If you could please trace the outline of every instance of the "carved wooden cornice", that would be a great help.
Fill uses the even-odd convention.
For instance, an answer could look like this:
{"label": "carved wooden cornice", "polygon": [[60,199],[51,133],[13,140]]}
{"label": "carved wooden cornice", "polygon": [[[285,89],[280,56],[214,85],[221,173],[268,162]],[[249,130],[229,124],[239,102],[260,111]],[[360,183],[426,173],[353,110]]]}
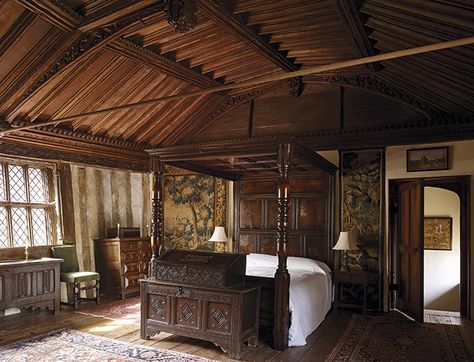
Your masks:
{"label": "carved wooden cornice", "polygon": [[[125,147],[134,150],[143,150],[150,146],[144,143],[138,143],[116,138],[111,138],[106,136],[96,135],[78,130],[60,127],[50,126],[42,126],[35,129],[37,131],[46,134],[51,134],[68,137],[72,139],[83,140],[90,142],[99,142],[104,144]],[[0,131],[13,129],[27,125],[28,122],[20,120],[16,120],[11,123],[0,120]],[[23,131],[17,131],[20,133]]]}
{"label": "carved wooden cornice", "polygon": [[147,154],[141,149],[133,149],[127,145],[119,144],[106,144],[100,140],[91,140],[72,137],[66,134],[52,133],[46,133],[35,131],[20,131],[0,138],[0,152],[5,152],[14,150],[19,152],[18,155],[33,157],[41,157],[52,159],[100,165],[125,169],[141,170],[144,171],[148,170],[149,162]]}
{"label": "carved wooden cornice", "polygon": [[165,17],[168,23],[175,28],[176,31],[180,33],[184,33],[190,30],[195,26],[197,21],[196,14],[197,8],[193,0],[163,0],[164,9]]}
{"label": "carved wooden cornice", "polygon": [[164,73],[198,86],[202,87],[202,88],[218,86],[222,84],[209,77],[205,76],[182,65],[173,61],[166,57],[140,46],[137,44],[128,40],[121,38],[107,45],[107,48],[119,54],[160,71]]}
{"label": "carved wooden cornice", "polygon": [[272,47],[270,44],[239,21],[217,0],[207,0],[198,2],[200,10],[204,13],[218,25],[231,33],[243,42],[248,45],[280,68],[286,71],[293,71],[299,69],[299,66],[289,59],[281,52]]}

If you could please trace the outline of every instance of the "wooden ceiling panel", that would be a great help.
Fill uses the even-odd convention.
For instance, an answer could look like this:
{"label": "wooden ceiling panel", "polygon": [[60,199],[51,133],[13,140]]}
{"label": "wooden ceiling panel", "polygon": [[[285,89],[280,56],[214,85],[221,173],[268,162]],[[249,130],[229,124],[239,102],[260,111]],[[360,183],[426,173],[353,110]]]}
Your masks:
{"label": "wooden ceiling panel", "polygon": [[[374,47],[383,53],[413,47],[459,38],[463,36],[471,36],[474,32],[474,8],[469,9],[461,4],[457,6],[454,1],[448,4],[438,1],[421,1],[407,0],[396,2],[389,2],[377,0],[366,0],[360,9],[367,17],[365,25],[371,29],[370,37],[374,42]],[[449,113],[470,116],[474,110],[472,99],[474,93],[474,46],[450,49],[407,58],[384,62],[385,70],[380,76],[393,84],[397,83],[401,87],[407,91],[414,93],[425,101]]]}
{"label": "wooden ceiling panel", "polygon": [[[474,8],[468,0],[356,0],[349,2],[342,0],[197,0],[196,24],[191,30],[179,34],[166,19],[161,0],[108,1],[104,0],[5,0],[0,3],[0,132],[11,132],[14,127],[61,119],[73,115],[82,115],[66,122],[42,127],[37,134],[55,133],[84,139],[141,148],[166,147],[193,142],[218,141],[231,138],[296,136],[315,135],[314,141],[328,133],[343,137],[349,129],[356,134],[394,124],[433,124],[444,119],[472,119],[474,86],[474,46],[468,46],[400,59],[305,76],[306,87],[301,95],[290,98],[286,81],[198,95],[191,97],[120,109],[112,109],[129,104],[277,74],[470,36],[474,33]],[[239,167],[243,170],[256,170],[270,160],[250,158],[222,166],[227,171]],[[99,116],[82,114],[110,108]],[[34,134],[33,129],[19,135]],[[325,86],[313,84],[325,81]]]}

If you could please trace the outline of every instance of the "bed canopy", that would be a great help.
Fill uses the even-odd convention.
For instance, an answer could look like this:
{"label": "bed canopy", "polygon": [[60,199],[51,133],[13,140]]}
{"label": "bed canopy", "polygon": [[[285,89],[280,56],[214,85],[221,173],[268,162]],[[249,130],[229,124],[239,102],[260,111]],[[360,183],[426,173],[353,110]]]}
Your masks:
{"label": "bed canopy", "polygon": [[334,175],[337,169],[334,165],[318,154],[308,149],[296,140],[291,138],[268,138],[259,140],[253,139],[236,140],[152,149],[147,151],[151,158],[151,170],[153,177],[152,230],[152,237],[153,253],[150,270],[152,276],[154,260],[160,256],[163,243],[162,235],[163,227],[163,185],[164,163],[201,173],[234,181],[240,180],[257,175],[261,176],[278,177],[277,198],[277,226],[276,251],[278,258],[278,265],[275,275],[274,326],[274,345],[277,350],[285,350],[288,345],[289,311],[289,286],[290,278],[287,268],[289,224],[290,178],[294,175],[303,174],[309,172],[323,172]]}

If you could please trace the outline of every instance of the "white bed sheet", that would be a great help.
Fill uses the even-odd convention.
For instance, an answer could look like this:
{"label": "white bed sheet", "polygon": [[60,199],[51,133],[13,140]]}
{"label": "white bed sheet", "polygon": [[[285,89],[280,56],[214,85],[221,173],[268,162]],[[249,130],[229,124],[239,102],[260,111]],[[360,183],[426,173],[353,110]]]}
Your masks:
{"label": "white bed sheet", "polygon": [[[332,289],[331,270],[325,263],[311,259],[295,257],[288,257],[288,268],[290,275],[290,292],[289,309],[291,313],[291,323],[289,331],[289,346],[302,346],[306,344],[306,339],[321,323],[330,309],[332,298]],[[278,263],[278,257],[264,254],[249,254],[247,257],[247,265],[246,274],[251,276],[274,277]]]}

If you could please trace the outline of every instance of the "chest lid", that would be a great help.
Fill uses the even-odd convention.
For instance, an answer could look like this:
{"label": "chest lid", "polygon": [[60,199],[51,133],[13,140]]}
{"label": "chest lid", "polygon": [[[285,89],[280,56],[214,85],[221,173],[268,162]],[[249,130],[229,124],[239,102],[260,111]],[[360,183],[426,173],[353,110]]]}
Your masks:
{"label": "chest lid", "polygon": [[222,288],[244,283],[245,279],[246,261],[246,254],[217,253],[174,249],[165,253],[158,258],[155,263],[156,277],[158,280],[170,282],[180,282],[185,284],[189,284],[212,287]]}

